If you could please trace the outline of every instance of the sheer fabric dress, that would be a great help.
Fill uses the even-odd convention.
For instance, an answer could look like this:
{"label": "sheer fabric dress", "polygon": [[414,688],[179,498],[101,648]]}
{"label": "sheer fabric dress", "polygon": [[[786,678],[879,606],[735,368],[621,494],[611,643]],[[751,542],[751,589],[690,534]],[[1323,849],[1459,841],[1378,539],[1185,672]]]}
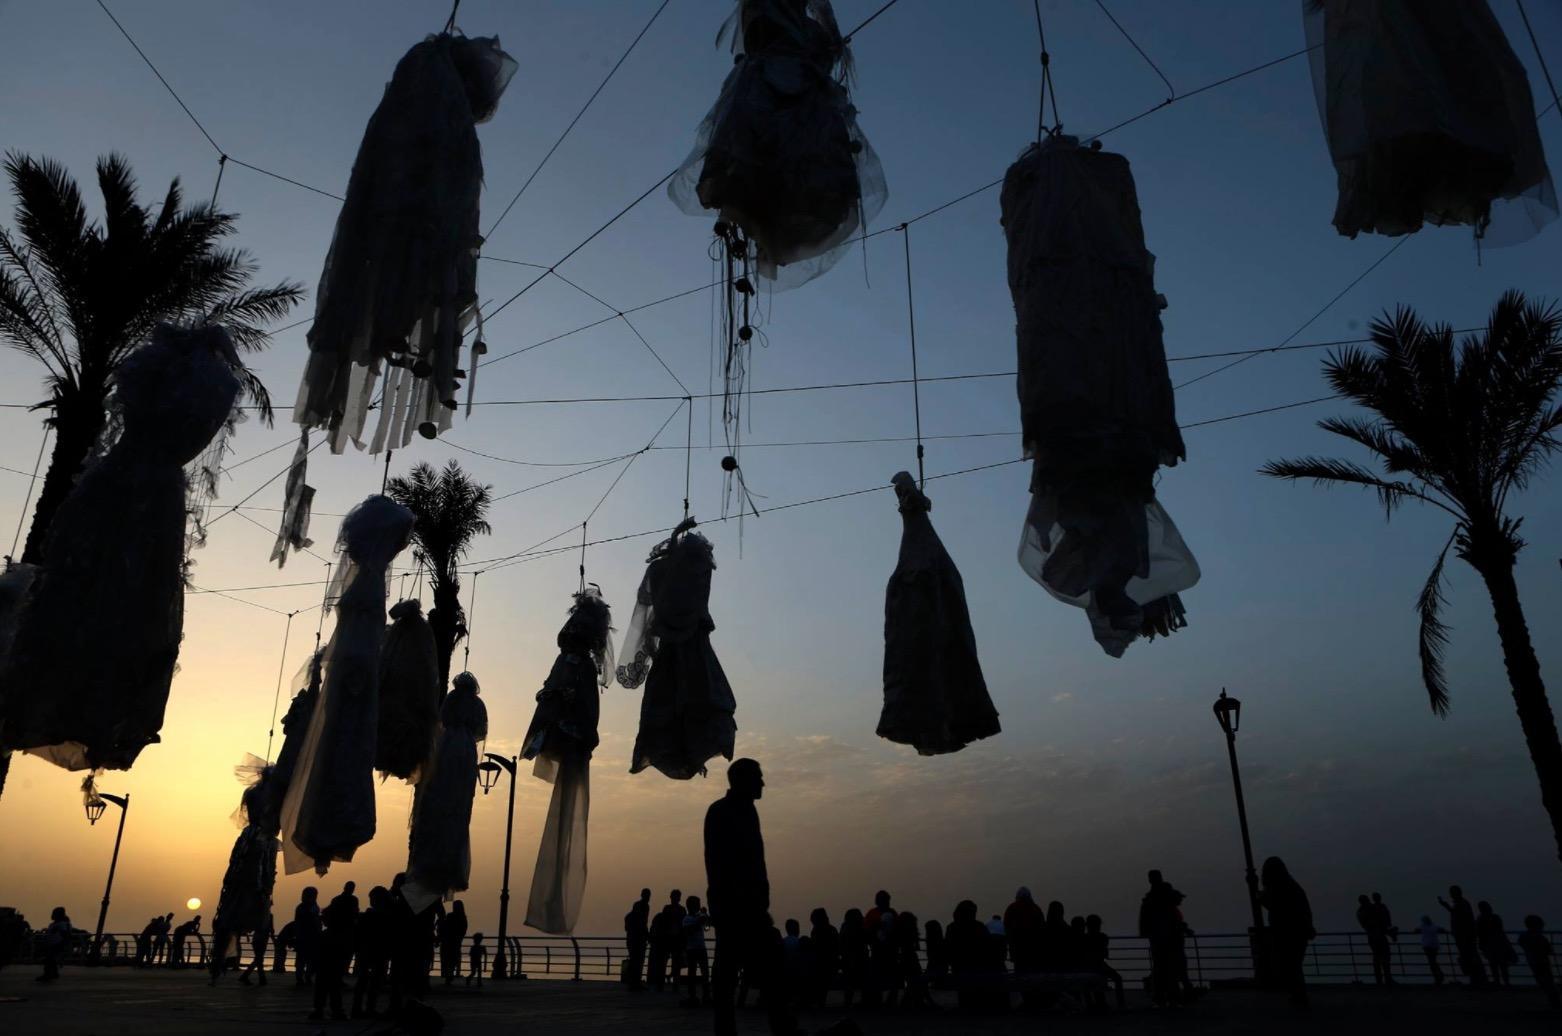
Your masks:
{"label": "sheer fabric dress", "polygon": [[128,355],[116,373],[112,402],[120,436],[83,474],[55,513],[39,571],[17,616],[11,652],[0,678],[0,744],[40,756],[68,769],[129,769],[144,746],[157,741],[182,639],[187,482],[184,467],[202,453],[227,421],[241,386],[232,369],[239,363],[227,331],[215,324],[186,330],[162,324],[147,343]]}
{"label": "sheer fabric dress", "polygon": [[321,687],[286,795],[282,815],[286,873],[293,874],[311,867],[323,875],[333,860],[350,861],[358,847],[372,839],[376,825],[373,771],[376,751],[381,646],[385,631],[386,572],[393,559],[409,542],[414,520],[411,512],[385,496],[372,495],[344,518],[339,537],[341,553],[329,595],[336,599],[336,626],[321,660]]}
{"label": "sheer fabric dress", "polygon": [[1019,401],[1025,454],[1033,460],[1030,504],[1019,550],[1020,566],[1058,599],[1086,609],[1095,638],[1107,653],[1117,658],[1136,637],[1164,635],[1186,624],[1179,593],[1198,582],[1198,565],[1153,491],[1155,472],[1185,457],[1162,341],[1161,300],[1153,288],[1154,258],[1145,246],[1133,177],[1123,156],[1079,146],[1075,138],[1054,136],[1028,148],[1006,173],[1001,196],[1002,221],[1008,244],[1008,276],[1017,319]]}
{"label": "sheer fabric dress", "polygon": [[685,780],[703,772],[710,758],[733,758],[736,731],[734,695],[709,640],[715,626],[708,609],[712,574],[715,567],[711,543],[693,530],[692,518],[677,526],[671,538],[654,548],[639,589],[617,672],[618,683],[630,689],[645,685],[630,772],[637,773],[652,766],[670,778]]}
{"label": "sheer fabric dress", "polygon": [[914,746],[922,755],[956,752],[971,742],[1000,733],[999,718],[984,681],[961,576],[927,516],[932,506],[907,471],[894,476],[903,528],[898,564],[888,583],[885,608],[884,701],[877,732],[881,738]]}
{"label": "sheer fabric dress", "polygon": [[[243,825],[230,854],[213,923],[213,932],[226,939],[234,939],[241,935],[264,930],[270,918],[277,866],[276,859],[280,846],[278,839],[280,818],[274,811],[276,800],[269,786],[275,775],[274,769],[263,765],[239,767],[241,779],[246,779],[247,770],[253,783],[245,791],[234,819]],[[226,947],[214,947],[214,952],[236,952]],[[261,764],[260,760],[250,757],[253,764]]]}
{"label": "sheer fabric dress", "polygon": [[739,0],[734,48],[741,50],[716,103],[699,127],[696,145],[668,187],[671,198],[685,211],[699,216],[714,209],[722,219],[740,227],[756,247],[759,274],[786,287],[798,285],[831,267],[850,238],[881,210],[886,196],[881,163],[859,128],[847,88],[851,58],[828,0]]}
{"label": "sheer fabric dress", "polygon": [[440,899],[447,899],[468,887],[471,860],[469,826],[477,780],[478,744],[486,739],[488,726],[487,714],[476,678],[464,672],[452,680],[452,687],[441,707],[439,735],[429,776],[417,784],[412,812],[405,898],[416,914]]}
{"label": "sheer fabric dress", "polygon": [[578,919],[587,877],[587,841],[590,797],[589,762],[599,740],[600,694],[614,669],[610,644],[611,610],[594,587],[579,593],[557,640],[559,653],[537,698],[537,707],[523,743],[522,757],[535,760],[534,775],[554,785],[533,876],[525,924],[551,934],[571,934]]}
{"label": "sheer fabric dress", "polygon": [[1341,234],[1353,238],[1362,231],[1396,236],[1417,231],[1426,223],[1470,225],[1496,245],[1525,240],[1557,215],[1558,202],[1544,156],[1529,79],[1485,0],[1434,3],[1421,0],[1302,0],[1313,81],[1339,188],[1334,223]]}
{"label": "sheer fabric dress", "polygon": [[365,420],[382,371],[389,369],[370,452],[405,446],[415,430],[431,438],[449,426],[456,406],[461,335],[475,308],[482,163],[476,125],[491,118],[516,65],[495,39],[442,34],[415,45],[398,64],[360,145],[318,290],[316,315],[308,334],[310,352],[294,417],[305,428],[328,428],[334,453],[342,450],[349,439],[363,447]]}

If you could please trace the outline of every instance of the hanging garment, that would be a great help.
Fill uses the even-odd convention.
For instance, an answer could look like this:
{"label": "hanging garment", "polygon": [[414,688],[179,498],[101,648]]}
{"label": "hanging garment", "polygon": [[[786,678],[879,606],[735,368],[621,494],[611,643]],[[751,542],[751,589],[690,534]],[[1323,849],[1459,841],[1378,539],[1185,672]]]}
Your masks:
{"label": "hanging garment", "polygon": [[321,666],[323,651],[316,650],[295,679],[293,686],[304,685],[295,695],[281,721],[284,736],[282,746],[271,768],[271,772],[266,784],[270,801],[268,808],[280,819],[283,801],[294,774],[321,690]]}
{"label": "hanging garment", "polygon": [[441,689],[434,636],[417,598],[402,601],[390,609],[392,624],[386,633],[381,655],[379,715],[376,766],[380,772],[417,783],[432,751],[439,715]]}
{"label": "hanging garment", "polygon": [[1424,223],[1472,225],[1481,237],[1496,217],[1492,242],[1503,245],[1528,238],[1557,215],[1557,197],[1545,162],[1528,78],[1485,0],[1433,3],[1422,0],[1302,0],[1315,91],[1338,181],[1338,202],[1333,222],[1340,234],[1353,238],[1361,231],[1398,235],[1418,231]]}
{"label": "hanging garment", "polygon": [[617,682],[630,689],[645,685],[630,772],[639,773],[650,765],[672,779],[685,780],[704,773],[707,761],[717,756],[732,759],[736,732],[734,695],[708,638],[715,627],[708,610],[712,573],[715,568],[712,545],[701,534],[691,531],[696,523],[691,517],[678,526],[670,538],[653,548],[637,597],[621,657],[629,659],[616,667]]}
{"label": "hanging garment", "polygon": [[147,343],[128,355],[116,372],[111,406],[119,438],[80,477],[53,519],[42,563],[20,616],[0,687],[0,748],[24,749],[68,769],[100,768],[129,769],[144,746],[157,742],[182,637],[187,483],[183,466],[197,457],[227,422],[239,392],[238,359],[227,331],[217,324],[188,329],[161,324]]}
{"label": "hanging garment", "polygon": [[[276,771],[251,755],[245,763],[236,768],[236,774],[248,785],[233,819],[242,827],[230,854],[213,923],[213,931],[228,939],[265,929],[270,918],[276,873],[276,855],[280,848],[278,839],[280,816],[273,810],[277,800],[269,787]],[[224,947],[213,947],[213,952],[228,954],[237,950]]]}
{"label": "hanging garment", "polygon": [[575,596],[570,615],[557,637],[559,653],[537,699],[537,707],[523,743],[522,757],[536,760],[534,775],[554,785],[533,876],[525,924],[551,934],[570,935],[579,917],[587,874],[587,830],[589,810],[589,762],[598,743],[599,697],[614,669],[610,643],[611,611],[596,587],[590,587]]}
{"label": "hanging garment", "polygon": [[403,894],[414,913],[420,913],[439,899],[448,899],[467,888],[470,872],[470,820],[478,773],[479,743],[486,739],[488,725],[486,707],[479,697],[480,688],[473,674],[461,673],[454,679],[440,711],[441,728],[429,775],[417,785],[411,818],[408,861]]}
{"label": "hanging garment", "polygon": [[493,37],[471,38],[445,33],[418,43],[400,60],[360,145],[317,293],[317,311],[308,335],[310,352],[295,410],[295,421],[307,428],[327,428],[333,452],[341,452],[349,439],[362,449],[366,417],[383,369],[389,368],[370,452],[407,445],[415,429],[430,439],[449,427],[458,399],[458,348],[477,301],[476,281],[482,165],[476,125],[490,119],[517,65]]}
{"label": "hanging garment", "polygon": [[958,751],[971,742],[998,734],[1001,727],[982,674],[961,576],[927,517],[932,505],[907,471],[893,476],[903,527],[898,563],[888,583],[885,608],[884,703],[876,734],[890,741],[912,745],[924,756]]}
{"label": "hanging garment", "polygon": [[[700,216],[714,209],[722,221],[739,226],[756,250],[759,275],[787,288],[806,282],[832,266],[851,237],[879,213],[887,194],[880,162],[858,126],[847,87],[851,71],[850,50],[837,25],[829,0],[738,0],[733,48],[740,52],[716,102],[698,129],[696,145],[669,185],[669,196],[683,211]],[[730,19],[721,35],[734,29]]]}
{"label": "hanging garment", "polygon": [[1136,193],[1128,163],[1122,156],[1078,145],[1076,138],[1055,136],[1028,148],[1006,173],[1000,202],[1008,247],[1008,277],[1017,317],[1018,383],[1024,450],[1033,461],[1030,505],[1019,550],[1020,566],[1057,598],[1086,609],[1096,640],[1115,658],[1137,637],[1166,634],[1186,624],[1178,593],[1197,583],[1199,567],[1154,495],[1155,470],[1185,458],[1164,351],[1159,313],[1165,302],[1153,290],[1154,257],[1145,248]]}
{"label": "hanging garment", "polygon": [[385,631],[386,572],[394,557],[409,544],[414,519],[411,512],[386,496],[374,495],[352,509],[344,518],[338,538],[339,559],[327,597],[336,601],[336,626],[320,660],[320,688],[285,796],[282,814],[285,871],[290,875],[312,867],[323,875],[333,860],[350,861],[357,848],[373,838],[376,823],[373,773],[377,730],[381,647]]}

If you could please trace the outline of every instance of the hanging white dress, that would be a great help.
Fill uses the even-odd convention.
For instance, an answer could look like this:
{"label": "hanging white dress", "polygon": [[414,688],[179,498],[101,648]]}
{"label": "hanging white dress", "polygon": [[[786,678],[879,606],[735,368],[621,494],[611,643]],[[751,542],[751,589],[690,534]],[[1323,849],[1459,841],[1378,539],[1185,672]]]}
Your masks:
{"label": "hanging white dress", "polygon": [[1361,231],[1398,235],[1418,231],[1424,223],[1470,225],[1498,245],[1526,239],[1557,215],[1557,197],[1544,157],[1529,80],[1485,0],[1434,3],[1427,0],[1302,0],[1313,80],[1339,187],[1334,223],[1341,234],[1353,238]]}
{"label": "hanging white dress", "polygon": [[1000,202],[1008,249],[1008,277],[1017,317],[1018,381],[1024,451],[1033,461],[1030,504],[1019,550],[1020,567],[1057,598],[1086,610],[1095,638],[1107,653],[1118,658],[1135,638],[1168,634],[1186,624],[1178,594],[1198,582],[1199,566],[1154,494],[1157,467],[1174,465],[1185,456],[1162,342],[1161,301],[1153,285],[1154,258],[1145,246],[1134,182],[1126,158],[1078,144],[1076,138],[1055,136],[1028,148],[1006,173]]}
{"label": "hanging white dress", "polygon": [[668,186],[671,198],[687,213],[706,216],[713,209],[723,221],[739,226],[755,247],[759,275],[792,288],[833,266],[851,237],[880,212],[887,194],[880,162],[858,126],[847,87],[851,72],[851,52],[839,29],[829,0],[738,0],[734,49],[741,51],[717,101],[698,129],[696,145]]}
{"label": "hanging white dress", "polygon": [[486,739],[488,726],[486,707],[479,696],[479,684],[471,673],[461,673],[455,677],[440,709],[440,731],[429,774],[416,787],[410,827],[408,863],[403,894],[416,915],[439,899],[449,899],[468,887],[471,860],[469,827],[478,772],[478,744]]}
{"label": "hanging white dress", "polygon": [[893,476],[903,527],[898,562],[886,589],[883,678],[884,702],[876,734],[890,741],[912,745],[924,756],[958,751],[971,742],[998,734],[1002,730],[982,673],[962,578],[928,518],[931,504],[907,471]]}
{"label": "hanging white dress", "polygon": [[693,529],[695,521],[688,518],[651,552],[620,657],[628,660],[617,666],[617,682],[630,689],[645,685],[630,772],[635,774],[651,766],[673,779],[686,780],[704,772],[712,757],[733,758],[736,731],[734,695],[709,640],[715,626],[708,609],[712,574],[715,569],[712,544]]}
{"label": "hanging white dress", "polygon": [[11,650],[0,678],[0,747],[26,750],[68,769],[129,769],[145,745],[157,743],[182,638],[187,484],[184,466],[200,455],[228,420],[241,386],[233,370],[240,364],[227,331],[216,324],[189,329],[160,325],[149,342],[132,352],[116,371],[111,404],[121,435],[80,477],[53,519],[43,559],[17,623]]}
{"label": "hanging white dress", "polygon": [[328,596],[336,600],[336,626],[321,658],[321,686],[285,797],[282,814],[285,870],[289,875],[311,868],[324,875],[333,860],[350,861],[358,847],[373,839],[376,823],[373,770],[376,747],[381,646],[385,630],[386,571],[396,555],[408,545],[415,518],[410,511],[386,496],[374,495],[352,509],[343,520],[338,539],[340,555]]}
{"label": "hanging white dress", "polygon": [[431,439],[449,426],[458,401],[458,355],[464,330],[476,304],[476,270],[483,171],[476,125],[490,119],[517,65],[494,37],[474,38],[442,33],[417,44],[400,60],[362,139],[319,286],[315,319],[308,333],[310,352],[295,410],[295,421],[306,428],[327,428],[333,452],[341,452],[349,439],[362,448],[366,416],[385,367],[390,367],[370,452],[407,445],[415,429]]}
{"label": "hanging white dress", "polygon": [[523,743],[522,757],[536,760],[534,775],[554,785],[530,889],[525,924],[546,933],[565,935],[572,934],[579,916],[587,875],[587,840],[590,796],[588,764],[597,745],[601,689],[606,687],[614,668],[610,644],[611,612],[597,589],[593,586],[576,595],[569,617],[556,639],[560,651],[537,699],[537,706]]}
{"label": "hanging white dress", "polygon": [[416,783],[429,760],[437,731],[440,702],[440,685],[437,654],[433,633],[417,599],[404,600],[390,609],[392,623],[386,633],[381,655],[380,700],[376,770]]}

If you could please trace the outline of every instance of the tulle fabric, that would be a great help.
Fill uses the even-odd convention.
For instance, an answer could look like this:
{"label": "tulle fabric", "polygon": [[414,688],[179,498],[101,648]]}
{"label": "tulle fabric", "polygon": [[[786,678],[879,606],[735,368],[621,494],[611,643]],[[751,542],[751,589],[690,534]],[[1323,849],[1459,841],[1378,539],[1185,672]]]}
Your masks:
{"label": "tulle fabric", "polygon": [[1558,200],[1544,157],[1528,78],[1485,0],[1433,4],[1420,0],[1303,0],[1304,21],[1311,52],[1313,82],[1338,180],[1338,203],[1333,222],[1341,234],[1353,238],[1362,231],[1396,235],[1418,231],[1424,223],[1472,225],[1488,244],[1510,244],[1527,239],[1557,216]]}
{"label": "tulle fabric", "polygon": [[478,744],[487,738],[487,714],[476,679],[469,673],[458,674],[440,710],[441,729],[429,775],[417,785],[411,819],[407,878],[402,892],[414,913],[420,913],[439,899],[448,899],[467,888],[470,872],[470,820],[477,779]]}
{"label": "tulle fabric", "polygon": [[590,758],[599,741],[600,692],[611,669],[611,613],[595,587],[579,593],[557,640],[560,651],[537,699],[537,707],[523,743],[523,757],[536,760],[534,776],[554,784],[527,904],[526,925],[551,934],[570,935],[578,920],[586,882]]}
{"label": "tulle fabric", "polygon": [[758,274],[784,288],[806,282],[833,266],[851,238],[880,212],[887,194],[880,161],[860,129],[845,83],[851,66],[849,48],[841,36],[828,0],[739,0],[734,48],[742,50],[716,102],[699,127],[695,146],[669,185],[669,196],[683,211],[700,216],[714,209],[723,220],[740,226],[756,248]]}
{"label": "tulle fabric", "polygon": [[1185,456],[1164,351],[1159,313],[1165,302],[1153,290],[1154,258],[1145,247],[1136,193],[1127,161],[1120,155],[1080,147],[1074,138],[1058,136],[1028,148],[1006,173],[1001,198],[1002,220],[1008,243],[1008,275],[1017,318],[1018,389],[1024,449],[1033,462],[1030,505],[1018,554],[1021,568],[1057,597],[1087,610],[1096,640],[1115,658],[1136,638],[1168,633],[1185,624],[1178,593],[1195,585],[1199,566],[1155,498],[1153,479],[1159,465],[1174,465]]}
{"label": "tulle fabric", "polygon": [[[271,809],[274,799],[268,788],[276,772],[253,755],[235,769],[238,778],[248,784],[234,818],[242,819],[243,825],[230,853],[213,922],[213,931],[230,938],[264,929],[270,917],[276,874],[276,857],[281,845],[277,838],[280,819]],[[227,947],[214,947],[215,952],[224,952]]]}
{"label": "tulle fabric", "polygon": [[931,524],[928,513],[932,506],[906,471],[894,476],[903,528],[898,564],[887,585],[885,610],[884,703],[876,734],[890,741],[911,745],[923,756],[958,751],[971,742],[1000,733],[998,716],[984,681],[961,576]]}
{"label": "tulle fabric", "polygon": [[373,838],[376,823],[373,774],[377,728],[381,647],[385,629],[386,571],[392,560],[409,543],[414,518],[410,511],[385,496],[372,495],[345,516],[338,541],[340,555],[330,593],[336,600],[336,627],[321,659],[321,690],[301,746],[283,805],[284,861],[288,875],[312,868],[323,875],[333,860],[350,861],[357,848]]}
{"label": "tulle fabric", "polygon": [[416,783],[429,760],[439,719],[440,691],[437,651],[431,627],[423,615],[420,600],[406,599],[390,609],[392,624],[386,633],[381,655],[379,724],[377,738],[376,767],[380,772]]}
{"label": "tulle fabric", "polygon": [[715,627],[708,610],[712,574],[715,568],[711,543],[693,529],[692,518],[677,526],[671,538],[654,548],[639,590],[621,658],[629,659],[617,668],[618,683],[631,689],[645,683],[637,737],[632,753],[631,774],[653,767],[672,779],[686,780],[703,773],[710,758],[733,758],[736,731],[734,695],[708,637]]}
{"label": "tulle fabric", "polygon": [[25,750],[68,769],[129,769],[144,746],[157,741],[182,638],[187,481],[183,468],[203,451],[227,421],[241,387],[231,368],[238,362],[226,330],[216,324],[187,329],[163,325],[118,367],[112,403],[122,432],[107,452],[84,472],[55,515],[41,565],[16,623],[12,648],[0,682],[0,745]]}
{"label": "tulle fabric", "polygon": [[389,368],[370,452],[408,445],[415,430],[431,438],[448,428],[457,405],[460,340],[475,307],[482,163],[476,125],[491,116],[517,65],[493,37],[473,38],[442,33],[414,46],[400,61],[361,142],[317,294],[317,313],[308,335],[310,354],[297,401],[294,420],[308,428],[328,428],[333,452],[341,452],[349,440],[363,448],[367,414],[383,373]]}

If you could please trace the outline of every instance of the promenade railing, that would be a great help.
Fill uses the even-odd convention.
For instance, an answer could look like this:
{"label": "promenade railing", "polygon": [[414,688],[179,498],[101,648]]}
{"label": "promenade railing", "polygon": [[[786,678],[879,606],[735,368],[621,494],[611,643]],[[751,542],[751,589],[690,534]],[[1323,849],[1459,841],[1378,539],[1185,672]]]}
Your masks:
{"label": "promenade railing", "polygon": [[[507,954],[512,975],[574,981],[618,981],[629,954],[625,937],[596,935],[568,936],[521,935],[507,937]],[[1363,932],[1320,932],[1309,947],[1303,966],[1309,982],[1321,984],[1371,984],[1374,980],[1372,951]],[[1185,948],[1189,978],[1199,987],[1253,977],[1251,942],[1244,933],[1190,933]],[[1433,972],[1415,932],[1402,931],[1390,945],[1390,973],[1394,981],[1406,984],[1432,984]],[[1130,986],[1141,984],[1151,971],[1148,941],[1134,936],[1112,936],[1109,962]],[[127,965],[136,960],[136,936],[131,933],[105,933],[101,956],[106,964]],[[210,945],[204,932],[187,937],[181,958],[188,967],[205,966]],[[1446,980],[1464,982],[1453,942],[1444,936],[1436,958]],[[91,934],[82,932],[71,940],[61,960],[67,963],[85,963],[90,949]],[[1533,985],[1534,981],[1521,952],[1509,973],[1514,985]],[[22,960],[42,960],[42,934],[37,932],[22,947]],[[496,944],[488,937],[485,976],[491,976],[495,960]],[[166,966],[173,948],[171,939],[153,961],[154,966]],[[471,938],[462,945],[460,975],[467,974]],[[1562,947],[1562,930],[1545,933],[1554,947]],[[243,960],[249,961],[249,938],[244,939]],[[1516,951],[1519,932],[1508,933]],[[437,976],[440,964],[436,953],[433,967]],[[296,958],[290,952],[287,963],[290,970]],[[271,967],[274,949],[268,954],[267,967]],[[1489,964],[1481,960],[1490,978]]]}

